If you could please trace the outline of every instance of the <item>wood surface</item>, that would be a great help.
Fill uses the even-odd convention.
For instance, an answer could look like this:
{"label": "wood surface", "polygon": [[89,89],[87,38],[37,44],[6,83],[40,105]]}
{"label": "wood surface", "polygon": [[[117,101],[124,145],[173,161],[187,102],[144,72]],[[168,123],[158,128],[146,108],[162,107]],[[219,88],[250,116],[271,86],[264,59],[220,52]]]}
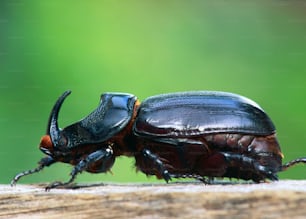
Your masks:
{"label": "wood surface", "polygon": [[258,184],[236,183],[217,183],[213,185],[206,185],[199,183],[173,183],[167,184],[163,183],[155,184],[117,184],[113,183],[103,184],[84,184],[72,186],[68,188],[54,189],[48,192],[44,190],[45,185],[18,185],[14,187],[7,185],[0,185],[0,218],[99,218],[132,218],[136,219],[157,218],[237,218],[306,218],[306,180],[282,180],[282,181]]}

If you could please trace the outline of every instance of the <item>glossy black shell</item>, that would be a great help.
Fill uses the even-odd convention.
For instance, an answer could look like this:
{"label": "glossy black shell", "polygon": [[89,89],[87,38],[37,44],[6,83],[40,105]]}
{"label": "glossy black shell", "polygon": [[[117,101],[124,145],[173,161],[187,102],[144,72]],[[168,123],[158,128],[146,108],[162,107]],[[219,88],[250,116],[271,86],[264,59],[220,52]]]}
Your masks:
{"label": "glossy black shell", "polygon": [[105,141],[110,138],[114,136],[124,128],[130,120],[132,118],[134,105],[137,98],[134,95],[121,93],[106,93],[101,95],[99,106],[91,113],[86,117],[80,121],[68,126],[62,130],[61,134],[65,136],[68,141],[66,146],[69,148],[84,144],[90,144],[99,143]]}
{"label": "glossy black shell", "polygon": [[260,106],[251,100],[236,94],[222,92],[206,91],[197,91],[193,92],[184,92],[153,96],[143,101],[140,106],[137,118],[134,125],[134,133],[139,136],[155,139],[159,139],[166,138],[171,140],[171,138],[186,138],[208,134],[221,133],[237,133],[264,136],[269,135],[275,132],[275,127],[270,119]]}

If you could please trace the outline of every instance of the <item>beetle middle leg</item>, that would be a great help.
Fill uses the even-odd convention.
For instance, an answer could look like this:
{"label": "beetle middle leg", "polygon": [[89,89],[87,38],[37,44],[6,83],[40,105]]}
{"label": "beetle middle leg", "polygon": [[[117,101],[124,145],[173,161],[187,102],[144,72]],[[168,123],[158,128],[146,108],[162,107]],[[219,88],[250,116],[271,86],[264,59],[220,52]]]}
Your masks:
{"label": "beetle middle leg", "polygon": [[[112,159],[113,157],[113,152],[111,148],[110,147],[108,148],[99,150],[92,153],[87,156],[86,158],[81,160],[73,169],[71,173],[70,172],[71,178],[66,182],[61,182],[57,181],[53,183],[46,187],[47,191],[53,188],[65,186],[71,184],[75,179],[77,175],[78,174],[85,170],[91,172],[106,172],[112,165],[114,160]],[[94,164],[99,164],[99,169],[94,169],[98,167]]]}
{"label": "beetle middle leg", "polygon": [[[166,166],[163,162],[157,155],[153,153],[148,149],[143,149],[142,152],[141,152],[145,162],[148,162],[151,163],[147,166],[152,166],[153,168],[157,170],[158,174],[167,182],[169,182],[171,179],[170,173],[169,172],[166,167]],[[142,169],[143,172],[148,173],[148,170]],[[149,170],[150,172],[153,170]]]}
{"label": "beetle middle leg", "polygon": [[273,181],[277,181],[278,179],[277,175],[276,174],[277,170],[273,171],[272,169],[262,165],[259,162],[252,158],[242,154],[233,153],[229,152],[220,152],[228,163],[229,168],[232,167],[243,170],[243,171],[248,170],[252,172],[258,176],[253,176],[252,179],[253,180],[257,182],[266,178],[268,178]]}

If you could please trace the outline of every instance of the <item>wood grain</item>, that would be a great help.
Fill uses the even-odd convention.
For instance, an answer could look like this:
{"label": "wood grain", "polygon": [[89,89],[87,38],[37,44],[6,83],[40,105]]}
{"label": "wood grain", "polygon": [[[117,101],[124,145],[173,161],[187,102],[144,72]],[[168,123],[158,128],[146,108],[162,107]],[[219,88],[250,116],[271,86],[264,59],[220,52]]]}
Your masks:
{"label": "wood grain", "polygon": [[55,189],[48,192],[44,190],[44,185],[17,185],[15,188],[8,185],[0,185],[0,218],[113,218],[133,218],[137,219],[154,218],[271,218],[306,218],[306,181],[302,180],[285,180],[277,182],[257,184],[252,184],[218,183],[214,185],[205,185],[197,183],[145,184],[104,184],[78,185],[63,189]]}

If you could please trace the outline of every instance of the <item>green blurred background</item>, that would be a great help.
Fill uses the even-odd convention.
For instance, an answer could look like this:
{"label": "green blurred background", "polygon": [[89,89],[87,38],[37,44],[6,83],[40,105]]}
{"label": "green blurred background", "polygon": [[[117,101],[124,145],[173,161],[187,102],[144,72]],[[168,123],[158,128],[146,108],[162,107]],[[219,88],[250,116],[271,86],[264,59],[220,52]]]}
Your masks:
{"label": "green blurred background", "polygon": [[[179,0],[167,1],[144,1],[140,0],[128,1],[32,1],[2,0],[0,4],[0,126],[1,138],[0,161],[0,183],[8,183],[16,173],[35,167],[37,162],[43,155],[37,147],[41,136],[45,133],[49,113],[55,101],[63,91],[70,89],[74,92],[65,102],[60,115],[60,125],[63,127],[84,117],[97,106],[100,94],[104,92],[128,92],[136,95],[142,100],[149,96],[162,93],[191,90],[219,90],[232,92],[244,95],[258,102],[272,118],[278,130],[278,135],[286,161],[306,154],[306,98],[306,4],[302,1],[202,1],[183,1]],[[133,158],[119,157],[112,170],[114,174],[94,174],[83,173],[78,177],[77,182],[101,181],[126,182],[142,182],[155,181],[154,177],[147,179],[143,173],[135,173]],[[58,163],[40,173],[21,179],[22,183],[41,182],[48,182],[67,179],[72,166]],[[302,165],[280,174],[280,178],[306,179],[306,167]]]}

